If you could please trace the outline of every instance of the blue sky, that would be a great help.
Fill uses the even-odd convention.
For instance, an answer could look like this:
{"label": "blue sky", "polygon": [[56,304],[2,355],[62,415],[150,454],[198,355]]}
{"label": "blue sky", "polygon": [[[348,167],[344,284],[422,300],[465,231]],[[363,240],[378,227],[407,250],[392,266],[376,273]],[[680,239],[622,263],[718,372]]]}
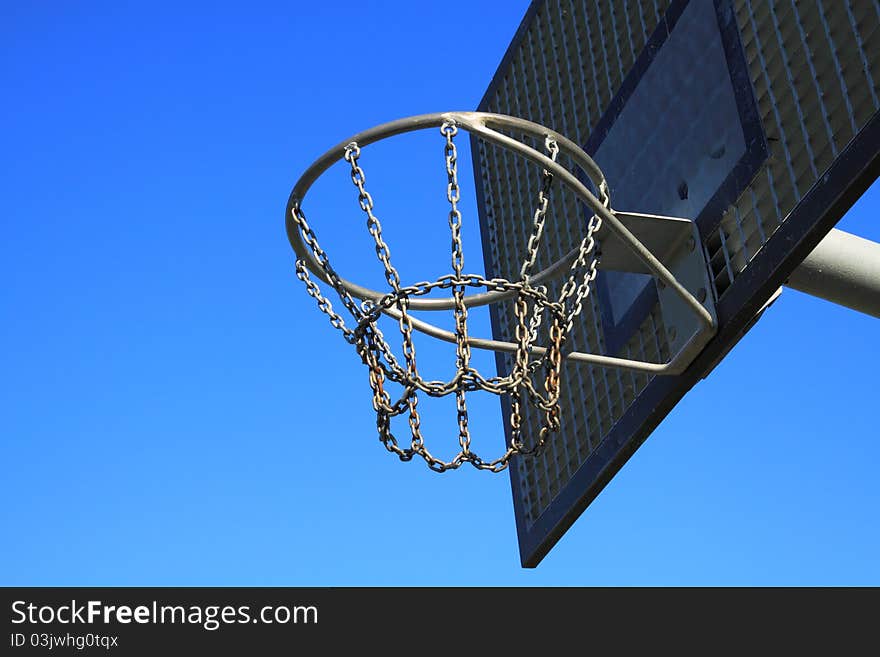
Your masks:
{"label": "blue sky", "polygon": [[[880,452],[876,423],[878,321],[788,289],[712,375],[693,389],[535,571],[520,570],[508,478],[468,470],[437,476],[419,463],[400,464],[377,443],[365,370],[302,291],[283,229],[284,203],[299,173],[328,147],[363,128],[401,116],[476,106],[528,3],[510,1],[466,3],[60,3],[7,3],[0,26],[0,82],[4,91],[0,189],[4,239],[0,241],[0,332],[0,496],[0,585],[391,585],[880,584],[880,487],[876,475]],[[445,234],[442,151],[417,149],[440,136],[427,134],[363,160],[405,280],[422,280],[443,273]],[[380,282],[351,187],[316,187],[309,217],[343,274],[372,284]],[[838,226],[879,241],[880,188],[874,185]],[[497,450],[503,441],[497,400],[477,399],[471,426],[485,450]],[[456,442],[450,405],[425,412],[438,452]],[[465,241],[475,269],[481,256],[471,201],[465,205]],[[441,367],[449,352],[425,346],[426,362]],[[462,181],[470,193],[470,162],[463,152]]]}

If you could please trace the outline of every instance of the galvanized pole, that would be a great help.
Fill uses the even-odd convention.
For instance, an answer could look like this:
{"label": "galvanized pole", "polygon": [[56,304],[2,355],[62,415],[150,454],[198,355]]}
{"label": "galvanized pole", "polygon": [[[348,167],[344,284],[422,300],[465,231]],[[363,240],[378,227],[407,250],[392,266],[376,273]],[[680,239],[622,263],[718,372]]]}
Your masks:
{"label": "galvanized pole", "polygon": [[873,316],[880,318],[880,244],[834,228],[791,275],[786,285],[794,289]]}

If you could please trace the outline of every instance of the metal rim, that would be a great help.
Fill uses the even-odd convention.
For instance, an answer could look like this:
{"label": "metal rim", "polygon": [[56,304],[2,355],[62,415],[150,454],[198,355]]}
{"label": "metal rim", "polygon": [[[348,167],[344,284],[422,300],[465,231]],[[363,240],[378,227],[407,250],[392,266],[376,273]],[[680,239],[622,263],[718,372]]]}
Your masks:
{"label": "metal rim", "polygon": [[[306,170],[295,184],[289,197],[286,210],[286,227],[288,238],[296,254],[319,279],[328,283],[322,268],[304,242],[292,218],[292,212],[301,205],[308,191],[317,179],[334,164],[344,158],[346,147],[353,142],[362,147],[383,139],[410,132],[438,127],[449,121],[454,122],[456,126],[489,142],[515,152],[548,170],[600,216],[610,213],[606,179],[597,164],[575,143],[560,133],[539,124],[512,116],[480,112],[444,112],[413,116],[386,123],[361,132],[341,142],[322,155]],[[566,154],[584,171],[604,197],[601,201],[571,172],[544,154],[517,140],[498,132],[492,128],[517,130],[538,138],[552,137]],[[539,284],[563,273],[577,255],[577,248],[529,278],[532,283]],[[464,304],[469,308],[498,302],[513,296],[513,291],[492,291],[464,296]],[[449,297],[440,299],[413,299],[408,306],[414,310],[449,310],[454,308],[454,298]],[[375,301],[388,294],[359,285],[340,277],[341,284],[350,294],[358,299]]]}
{"label": "metal rim", "polygon": [[[333,164],[343,158],[347,147],[353,140],[361,147],[398,134],[441,126],[447,121],[485,140],[517,153],[547,170],[576,194],[655,276],[690,308],[702,325],[667,363],[652,363],[579,352],[568,354],[566,358],[606,367],[613,367],[659,374],[677,374],[683,370],[692,354],[716,330],[716,321],[710,312],[681,284],[658,258],[627,229],[610,208],[605,179],[597,164],[574,142],[553,130],[520,118],[481,112],[447,112],[415,116],[387,123],[362,132],[342,142],[324,154],[307,169],[294,186],[289,198],[286,211],[286,226],[289,241],[297,255],[311,272],[328,284],[323,269],[305,244],[293,219],[293,210],[299,206],[314,181]],[[572,173],[544,154],[496,130],[492,127],[517,130],[541,138],[549,136],[555,139],[560,148],[582,168],[604,196],[604,204]],[[443,299],[411,299],[407,307],[412,310],[453,310],[455,299]],[[493,291],[464,297],[465,305],[471,307],[497,302],[513,296],[513,291]],[[366,288],[341,278],[342,285],[349,294],[362,300],[376,301],[388,294]],[[559,274],[576,255],[573,251],[529,279],[535,284]],[[412,327],[426,334],[448,341],[455,341],[455,335],[412,317]],[[468,337],[468,344],[474,347],[502,351],[516,350],[517,344]],[[387,309],[385,313],[397,318],[396,309]]]}

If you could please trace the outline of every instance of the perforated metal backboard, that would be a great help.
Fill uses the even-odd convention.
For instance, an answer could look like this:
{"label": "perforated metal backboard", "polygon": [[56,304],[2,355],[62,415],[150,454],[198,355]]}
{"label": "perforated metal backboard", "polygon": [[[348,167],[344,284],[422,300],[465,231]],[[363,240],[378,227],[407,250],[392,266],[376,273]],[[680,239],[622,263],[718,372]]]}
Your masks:
{"label": "perforated metal backboard", "polygon": [[[694,219],[710,266],[719,326],[717,334],[682,376],[655,376],[582,365],[565,367],[564,426],[539,458],[518,458],[510,471],[522,565],[535,566],[681,398],[733,347],[795,268],[878,175],[880,48],[880,4],[874,0],[537,0],[531,4],[478,109],[518,116],[549,126],[583,145],[609,178],[614,209]],[[669,358],[669,335],[658,305],[657,285],[646,275],[603,271],[573,337],[577,349],[654,361]],[[541,171],[476,139],[472,140],[486,273],[515,279]],[[543,267],[567,252],[581,235],[586,217],[574,198],[562,189],[552,197]],[[495,338],[512,340],[512,308],[501,304],[491,310]],[[509,371],[509,356],[497,355],[498,370]]]}

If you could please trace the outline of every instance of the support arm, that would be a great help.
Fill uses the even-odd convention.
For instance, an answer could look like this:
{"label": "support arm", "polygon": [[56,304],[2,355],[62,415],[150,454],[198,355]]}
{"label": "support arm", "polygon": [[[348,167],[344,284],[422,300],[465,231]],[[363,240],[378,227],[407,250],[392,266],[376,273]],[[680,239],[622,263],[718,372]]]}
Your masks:
{"label": "support arm", "polygon": [[791,275],[786,285],[794,289],[873,316],[880,318],[880,244],[834,228]]}

